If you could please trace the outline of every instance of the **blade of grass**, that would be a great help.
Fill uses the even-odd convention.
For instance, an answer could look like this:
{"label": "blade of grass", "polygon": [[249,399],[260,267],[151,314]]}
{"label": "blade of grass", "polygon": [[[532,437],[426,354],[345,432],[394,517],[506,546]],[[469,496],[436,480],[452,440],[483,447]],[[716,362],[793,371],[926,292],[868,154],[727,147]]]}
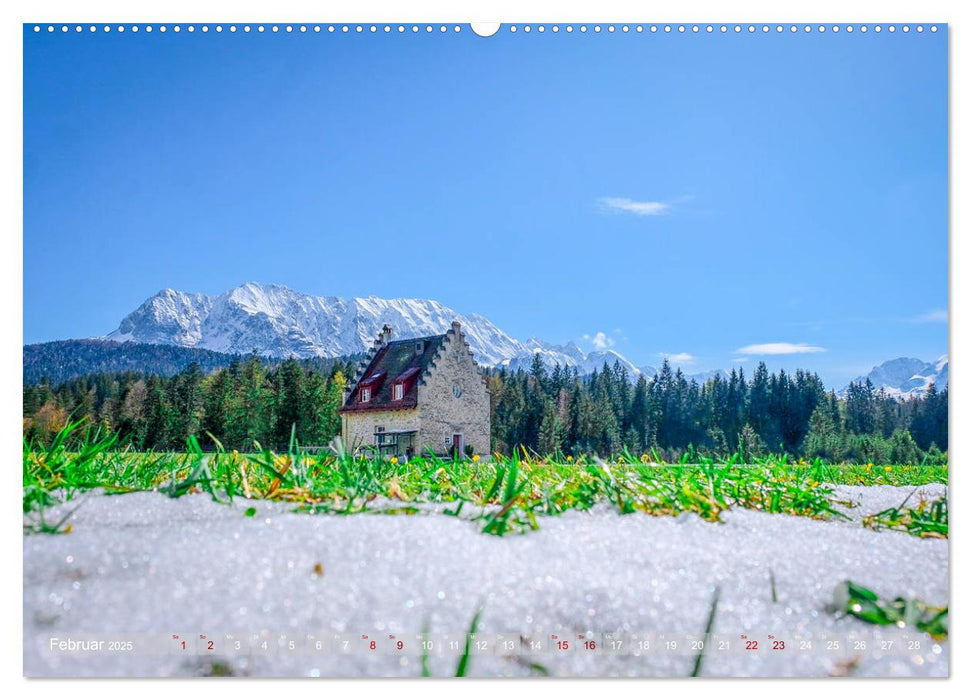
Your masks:
{"label": "blade of grass", "polygon": [[471,655],[471,648],[473,637],[477,630],[482,610],[480,606],[476,611],[471,623],[466,637],[464,651],[458,663],[454,677],[466,677]]}
{"label": "blade of grass", "polygon": [[720,594],[720,587],[716,587],[712,601],[704,634],[704,641],[701,649],[695,659],[692,672],[690,677],[696,677],[700,676],[703,661],[714,622]]}

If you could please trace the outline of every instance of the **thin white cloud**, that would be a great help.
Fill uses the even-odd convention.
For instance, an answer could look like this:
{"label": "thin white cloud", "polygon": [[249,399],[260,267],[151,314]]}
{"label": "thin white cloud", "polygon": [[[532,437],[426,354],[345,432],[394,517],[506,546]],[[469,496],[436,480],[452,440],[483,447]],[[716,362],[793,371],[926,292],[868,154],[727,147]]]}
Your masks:
{"label": "thin white cloud", "polygon": [[804,343],[775,342],[775,343],[754,344],[745,346],[736,350],[735,352],[744,355],[782,355],[826,352],[825,348]]}
{"label": "thin white cloud", "polygon": [[607,210],[634,214],[640,216],[656,216],[665,214],[670,210],[671,204],[658,201],[636,201],[628,198],[614,197],[601,197],[598,201],[603,208]]}
{"label": "thin white cloud", "polygon": [[745,357],[737,357],[739,358],[734,358],[730,361],[733,363],[742,363],[747,362],[749,358]]}
{"label": "thin white cloud", "polygon": [[949,313],[947,309],[935,309],[911,318],[910,320],[915,323],[947,323],[949,319]]}
{"label": "thin white cloud", "polygon": [[677,353],[662,353],[657,354],[663,359],[667,359],[669,362],[677,364],[692,364],[696,358],[690,354],[685,352]]}
{"label": "thin white cloud", "polygon": [[592,335],[588,334],[582,335],[583,339],[589,341],[596,350],[604,350],[615,345],[615,340],[602,331],[599,331]]}

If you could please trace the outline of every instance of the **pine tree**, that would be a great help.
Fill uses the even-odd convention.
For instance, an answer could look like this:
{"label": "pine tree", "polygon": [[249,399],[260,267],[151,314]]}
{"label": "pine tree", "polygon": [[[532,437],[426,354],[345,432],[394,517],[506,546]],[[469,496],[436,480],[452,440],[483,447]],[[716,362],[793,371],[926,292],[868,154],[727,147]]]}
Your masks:
{"label": "pine tree", "polygon": [[754,374],[748,393],[748,401],[745,421],[761,438],[771,432],[771,428],[769,378],[768,371],[764,362],[760,362]]}
{"label": "pine tree", "polygon": [[339,411],[343,401],[343,395],[348,381],[343,371],[339,369],[328,380],[326,388],[326,398],[323,413],[324,419],[322,423],[323,432],[320,438],[320,444],[326,444],[341,432],[341,428]]}
{"label": "pine tree", "polygon": [[304,434],[308,426],[301,422],[301,404],[304,399],[304,370],[293,357],[284,362],[276,372],[275,413],[275,444],[282,449],[288,445],[292,431],[296,430],[296,437],[303,443],[309,437]]}
{"label": "pine tree", "polygon": [[813,413],[809,422],[809,430],[802,449],[802,454],[809,458],[819,458],[829,461],[836,461],[841,459],[841,440],[837,428],[834,423],[831,408],[827,405],[820,405]]}
{"label": "pine tree", "polygon": [[558,416],[555,402],[551,399],[547,399],[539,432],[539,453],[544,455],[555,454],[561,452],[562,448],[563,427]]}
{"label": "pine tree", "polygon": [[173,412],[161,380],[157,377],[151,377],[147,383],[147,392],[145,404],[145,429],[142,447],[149,449],[168,449],[177,447],[171,431],[173,420]]}
{"label": "pine tree", "polygon": [[629,419],[629,447],[636,453],[642,452],[649,443],[648,436],[649,411],[648,382],[642,374],[637,380],[631,400],[631,405]]}

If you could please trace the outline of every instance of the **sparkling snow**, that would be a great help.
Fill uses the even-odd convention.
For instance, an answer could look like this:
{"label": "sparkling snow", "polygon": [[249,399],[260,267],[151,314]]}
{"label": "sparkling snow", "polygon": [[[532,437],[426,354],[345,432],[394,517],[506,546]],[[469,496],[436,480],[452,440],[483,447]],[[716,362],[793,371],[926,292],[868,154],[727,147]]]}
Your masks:
{"label": "sparkling snow", "polygon": [[[827,611],[835,585],[848,578],[887,596],[917,597],[933,605],[948,605],[948,542],[862,528],[857,519],[903,501],[914,487],[840,487],[838,497],[857,503],[853,522],[822,521],[736,509],[717,525],[689,514],[678,517],[621,516],[606,506],[541,520],[539,531],[497,538],[479,533],[479,524],[440,514],[327,516],[292,513],[290,504],[237,500],[233,507],[215,503],[205,494],[172,500],[158,493],[88,496],[71,519],[71,534],[24,536],[24,671],[29,676],[193,675],[220,668],[251,676],[412,676],[421,673],[418,654],[366,653],[360,634],[385,641],[390,633],[412,646],[425,625],[435,640],[447,632],[462,638],[478,605],[482,605],[481,639],[503,634],[548,640],[551,633],[575,640],[570,652],[481,653],[471,659],[470,675],[529,675],[531,662],[543,665],[553,676],[688,676],[695,653],[617,654],[576,649],[577,633],[615,633],[629,645],[640,635],[663,634],[682,643],[704,631],[716,585],[722,591],[712,633],[739,643],[742,633],[760,641],[759,651],[719,654],[710,645],[701,672],[716,676],[948,675],[948,647],[920,634],[924,650],[904,653],[852,652],[853,639],[893,639],[896,633]],[[55,654],[49,651],[50,638],[105,636],[113,632],[157,637],[171,653]],[[201,632],[224,648],[227,635],[262,634],[274,647],[273,653],[190,655],[165,642],[177,633],[194,643]],[[349,640],[359,648],[350,654],[300,652],[308,635]],[[820,646],[826,634],[842,641],[841,651],[798,652],[796,641],[811,638]],[[453,675],[457,656],[435,652],[429,659],[432,675]],[[283,633],[299,645],[296,653],[274,648]],[[943,485],[922,486],[913,498],[940,496]],[[790,644],[784,652],[771,652],[769,634]],[[770,569],[779,601],[771,602]],[[254,518],[243,515],[247,507],[257,508]]]}

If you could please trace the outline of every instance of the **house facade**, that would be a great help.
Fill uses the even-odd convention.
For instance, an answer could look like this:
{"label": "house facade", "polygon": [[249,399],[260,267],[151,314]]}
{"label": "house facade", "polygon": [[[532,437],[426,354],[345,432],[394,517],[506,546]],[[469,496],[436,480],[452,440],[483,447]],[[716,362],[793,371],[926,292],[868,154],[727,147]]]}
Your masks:
{"label": "house facade", "polygon": [[342,437],[348,448],[372,447],[386,457],[410,458],[431,453],[444,456],[477,454],[490,455],[490,398],[485,378],[475,361],[458,323],[454,321],[449,331],[442,335],[396,340],[392,340],[392,329],[385,325],[345,392],[341,411]]}

